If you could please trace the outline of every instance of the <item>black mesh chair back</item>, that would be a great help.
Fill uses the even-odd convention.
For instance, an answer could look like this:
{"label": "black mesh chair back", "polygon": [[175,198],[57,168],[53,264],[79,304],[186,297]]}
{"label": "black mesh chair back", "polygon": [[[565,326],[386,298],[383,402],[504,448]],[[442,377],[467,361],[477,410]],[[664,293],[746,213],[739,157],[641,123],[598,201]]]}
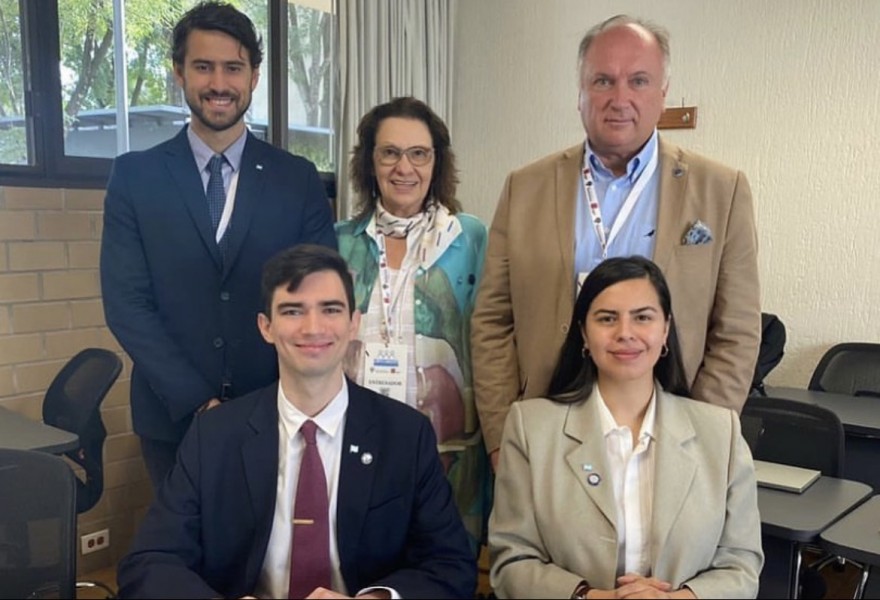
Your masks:
{"label": "black mesh chair back", "polygon": [[57,598],[75,598],[76,551],[75,546],[76,531],[75,476],[67,463],[55,455],[27,450],[0,449],[0,599]]}
{"label": "black mesh chair back", "polygon": [[103,492],[103,448],[106,432],[100,413],[100,404],[121,372],[122,362],[116,354],[109,350],[98,348],[87,348],[71,358],[54,379],[46,393],[43,404],[43,419],[45,423],[78,435],[80,444],[77,449],[67,452],[66,456],[82,467],[85,474],[85,482],[77,478],[77,511],[81,513],[87,511],[97,503]]}
{"label": "black mesh chair back", "polygon": [[815,369],[808,387],[812,390],[860,396],[874,396],[880,398],[880,343],[842,343],[831,347],[820,360]]}
{"label": "black mesh chair back", "polygon": [[835,413],[823,407],[793,400],[769,397],[751,396],[745,403],[741,417],[743,434],[751,449],[755,459],[819,470],[825,476],[842,477],[844,466],[844,448],[845,436],[843,426]]}

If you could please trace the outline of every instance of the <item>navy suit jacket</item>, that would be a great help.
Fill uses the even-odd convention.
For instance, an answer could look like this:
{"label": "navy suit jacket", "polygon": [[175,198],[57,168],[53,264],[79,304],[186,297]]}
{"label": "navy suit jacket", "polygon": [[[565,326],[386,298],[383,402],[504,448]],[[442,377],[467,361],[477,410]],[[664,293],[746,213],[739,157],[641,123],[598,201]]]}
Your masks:
{"label": "navy suit jacket", "polygon": [[212,398],[239,396],[267,385],[278,377],[275,350],[261,338],[256,323],[261,306],[260,281],[262,264],[279,250],[307,241],[336,248],[332,211],[314,165],[247,134],[233,214],[224,241],[229,243],[223,257],[214,239],[204,187],[184,128],[176,137],[145,151],[128,153],[115,159],[106,194],[101,257],[101,280],[106,323],[134,363],[131,381],[132,420],[135,432],[146,438],[178,443],[184,434],[196,409]]}
{"label": "navy suit jacket", "polygon": [[[121,598],[179,598],[240,597],[254,592],[269,541],[275,509],[279,447],[277,383],[199,415],[181,444],[176,464],[143,521],[129,554],[121,560],[117,571]],[[349,401],[343,433],[343,450],[357,445],[358,453],[344,451],[341,457],[337,505],[337,542],[342,575],[350,594],[372,585],[393,587],[405,598],[473,598],[476,585],[476,563],[437,454],[435,437],[429,419],[407,406],[349,382]],[[370,452],[374,459],[365,465],[360,456]]]}

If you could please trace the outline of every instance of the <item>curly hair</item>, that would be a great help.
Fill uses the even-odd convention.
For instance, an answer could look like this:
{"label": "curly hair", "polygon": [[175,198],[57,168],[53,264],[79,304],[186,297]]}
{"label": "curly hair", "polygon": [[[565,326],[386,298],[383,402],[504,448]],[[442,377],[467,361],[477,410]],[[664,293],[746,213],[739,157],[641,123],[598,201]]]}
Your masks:
{"label": "curly hair", "polygon": [[453,214],[461,211],[461,204],[455,197],[456,188],[459,181],[455,164],[455,157],[451,148],[449,131],[442,119],[434,113],[427,104],[413,97],[397,97],[386,103],[377,105],[363,116],[357,128],[358,140],[352,151],[349,167],[350,181],[356,195],[355,209],[359,219],[365,217],[374,211],[378,201],[377,185],[373,158],[378,128],[385,119],[394,117],[418,120],[425,124],[431,134],[435,160],[428,197],[433,197]]}

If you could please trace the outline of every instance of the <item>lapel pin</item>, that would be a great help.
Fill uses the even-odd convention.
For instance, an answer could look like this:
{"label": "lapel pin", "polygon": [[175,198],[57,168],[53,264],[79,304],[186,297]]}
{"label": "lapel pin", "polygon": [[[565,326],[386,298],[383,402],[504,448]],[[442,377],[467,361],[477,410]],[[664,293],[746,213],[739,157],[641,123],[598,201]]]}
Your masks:
{"label": "lapel pin", "polygon": [[264,170],[263,169],[263,165],[261,164],[256,164],[256,169],[260,171]]}
{"label": "lapel pin", "polygon": [[351,444],[350,447],[349,452],[357,454],[359,451],[359,446],[357,445]]}
{"label": "lapel pin", "polygon": [[597,473],[590,473],[587,477],[587,481],[589,485],[594,486],[598,486],[601,481],[601,476]]}
{"label": "lapel pin", "polygon": [[593,469],[593,467],[591,463],[586,463],[582,465],[583,470],[586,471],[592,471]]}
{"label": "lapel pin", "polygon": [[361,457],[361,461],[364,465],[368,465],[372,463],[373,459],[372,453],[366,452],[364,453],[363,453]]}

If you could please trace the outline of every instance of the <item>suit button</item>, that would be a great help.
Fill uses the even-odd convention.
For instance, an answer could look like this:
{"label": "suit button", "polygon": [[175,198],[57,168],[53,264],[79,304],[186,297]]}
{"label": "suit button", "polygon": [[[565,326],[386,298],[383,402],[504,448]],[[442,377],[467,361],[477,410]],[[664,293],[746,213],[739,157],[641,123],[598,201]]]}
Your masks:
{"label": "suit button", "polygon": [[567,334],[569,330],[569,325],[567,324],[563,324],[560,329],[563,334]]}
{"label": "suit button", "polygon": [[220,337],[218,337],[213,340],[213,343],[214,347],[218,349],[223,347],[224,345],[224,340]]}
{"label": "suit button", "polygon": [[225,302],[230,300],[230,293],[226,291],[224,291],[220,293],[220,300]]}

